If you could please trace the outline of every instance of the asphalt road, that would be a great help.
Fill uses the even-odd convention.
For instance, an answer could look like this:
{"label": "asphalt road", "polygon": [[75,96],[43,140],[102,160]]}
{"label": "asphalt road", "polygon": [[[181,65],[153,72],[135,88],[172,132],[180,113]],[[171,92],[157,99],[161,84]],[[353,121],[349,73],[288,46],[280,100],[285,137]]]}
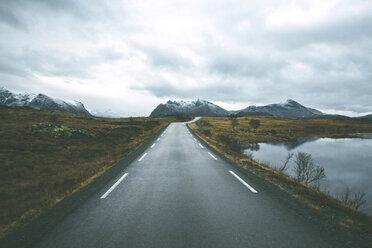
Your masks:
{"label": "asphalt road", "polygon": [[189,132],[184,123],[174,123],[169,126],[154,144],[101,190],[88,199],[82,206],[70,214],[60,223],[40,240],[36,247],[93,247],[147,247],[171,248],[182,247],[336,247],[362,247],[364,242],[358,243],[346,235],[349,231],[341,232],[315,211],[300,203],[270,184],[253,175],[245,175],[202,145]]}

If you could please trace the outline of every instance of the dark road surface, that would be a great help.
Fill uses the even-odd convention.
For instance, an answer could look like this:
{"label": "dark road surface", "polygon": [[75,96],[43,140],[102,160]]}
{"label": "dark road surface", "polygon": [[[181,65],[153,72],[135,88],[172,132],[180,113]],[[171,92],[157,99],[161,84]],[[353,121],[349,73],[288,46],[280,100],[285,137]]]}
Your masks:
{"label": "dark road surface", "polygon": [[109,248],[118,247],[157,247],[162,248],[173,247],[300,247],[354,247],[356,243],[330,229],[328,225],[318,221],[323,220],[311,211],[302,209],[302,205],[284,193],[278,194],[274,186],[255,176],[244,175],[198,142],[189,132],[185,124],[175,123],[170,125],[155,143],[115,178],[72,213],[46,235],[36,246],[48,248],[101,247]]}

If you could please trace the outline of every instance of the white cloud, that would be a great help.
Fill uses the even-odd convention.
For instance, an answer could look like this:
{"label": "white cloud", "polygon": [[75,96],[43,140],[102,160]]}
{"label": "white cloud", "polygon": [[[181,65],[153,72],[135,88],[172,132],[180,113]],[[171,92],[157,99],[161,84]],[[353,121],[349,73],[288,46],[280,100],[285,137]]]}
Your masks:
{"label": "white cloud", "polygon": [[28,1],[24,0],[14,1],[0,1],[0,35],[7,38],[0,40],[0,83],[12,90],[42,92],[58,98],[82,100],[88,108],[99,112],[116,113],[120,115],[148,115],[157,104],[169,98],[189,99],[202,98],[216,102],[229,109],[252,104],[264,104],[283,101],[287,98],[292,98],[306,105],[335,112],[352,113],[363,113],[372,111],[370,102],[372,73],[372,32],[370,28],[372,2],[360,0],[308,0],[296,1],[274,0],[253,1],[239,0],[225,1],[221,0],[199,1],[164,0],[153,2],[137,0],[123,1],[64,1],[50,0]]}

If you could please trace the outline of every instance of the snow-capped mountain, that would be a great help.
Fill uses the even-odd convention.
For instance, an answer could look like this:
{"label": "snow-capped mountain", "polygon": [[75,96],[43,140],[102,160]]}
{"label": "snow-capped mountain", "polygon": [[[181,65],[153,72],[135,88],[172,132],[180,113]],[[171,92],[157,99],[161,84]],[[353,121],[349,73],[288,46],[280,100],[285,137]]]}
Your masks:
{"label": "snow-capped mountain", "polygon": [[87,115],[91,114],[86,110],[84,106],[81,102],[73,101],[63,101],[59,99],[53,98],[43,94],[31,94],[27,93],[21,94],[16,94],[0,86],[0,105],[13,106],[22,106],[29,107],[40,110],[48,110],[53,111],[58,110],[72,113],[76,114]]}
{"label": "snow-capped mountain", "polygon": [[193,116],[206,116],[210,117],[215,116],[226,116],[230,115],[230,112],[210,102],[203,100],[199,99],[196,101],[169,101],[164,104],[160,104],[154,109],[150,115],[150,117],[155,117],[172,115],[177,114],[185,114]]}
{"label": "snow-capped mountain", "polygon": [[289,98],[286,102],[277,104],[271,104],[264,106],[250,106],[240,111],[236,111],[238,115],[242,115],[252,113],[256,113],[256,112],[269,114],[277,117],[292,118],[312,118],[324,115],[323,113],[317,110],[312,108],[308,108]]}
{"label": "snow-capped mountain", "polygon": [[290,99],[283,103],[266,105],[267,106],[250,106],[242,110],[234,111],[228,111],[210,102],[204,100],[200,100],[194,101],[169,101],[164,104],[160,104],[154,109],[150,115],[150,117],[154,117],[172,115],[181,113],[193,116],[228,116],[232,114],[241,115],[270,115],[279,117],[290,118],[312,118],[324,115],[323,113],[315,109],[306,107],[293,100]]}

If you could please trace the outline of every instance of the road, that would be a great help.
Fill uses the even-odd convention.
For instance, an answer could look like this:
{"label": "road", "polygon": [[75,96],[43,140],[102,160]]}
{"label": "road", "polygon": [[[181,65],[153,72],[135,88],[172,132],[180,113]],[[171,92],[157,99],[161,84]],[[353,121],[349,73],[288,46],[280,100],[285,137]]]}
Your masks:
{"label": "road", "polygon": [[337,228],[333,230],[331,224],[327,223],[317,211],[303,205],[275,187],[254,175],[245,175],[209,150],[190,134],[184,123],[173,123],[164,132],[148,149],[115,178],[68,216],[37,243],[35,247],[72,247],[157,247],[161,248],[172,247],[309,247],[353,247],[357,244],[348,237],[339,233]]}

